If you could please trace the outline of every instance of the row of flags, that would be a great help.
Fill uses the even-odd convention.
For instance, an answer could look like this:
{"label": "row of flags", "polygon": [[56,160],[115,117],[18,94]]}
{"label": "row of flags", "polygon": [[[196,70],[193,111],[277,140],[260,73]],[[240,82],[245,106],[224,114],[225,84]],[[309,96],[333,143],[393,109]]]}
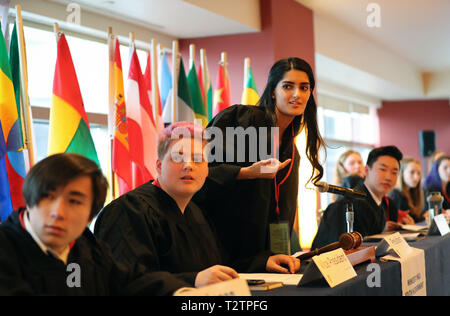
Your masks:
{"label": "row of flags", "polygon": [[[171,73],[165,52],[157,63],[155,52],[148,52],[145,72],[141,68],[134,43],[130,46],[129,71],[124,85],[119,40],[110,33],[110,124],[111,146],[110,171],[108,175],[113,186],[113,199],[156,177],[157,137],[165,124],[177,121],[193,121],[198,118],[204,126],[218,113],[230,105],[230,86],[225,63],[220,63],[214,95],[207,65],[205,52],[201,49],[201,63],[197,69],[193,59],[189,62],[189,70],[186,75],[183,60],[175,50],[171,57],[176,59]],[[31,160],[27,158],[24,142],[22,118],[23,114],[20,89],[20,60],[18,51],[16,26],[14,27],[8,56],[4,36],[0,36],[0,222],[5,220],[13,210],[23,206],[22,185]],[[97,153],[90,131],[90,127],[69,47],[65,35],[57,30],[57,57],[55,66],[49,124],[48,154],[71,152],[83,155],[100,165]],[[255,105],[258,100],[254,79],[250,68],[248,67],[241,103]]]}
{"label": "row of flags", "polygon": [[22,130],[20,116],[20,90],[19,57],[16,26],[14,26],[10,44],[9,55],[7,49],[5,39],[2,32],[0,32],[0,221],[5,220],[13,210],[24,205],[22,194],[22,187],[26,172]]}

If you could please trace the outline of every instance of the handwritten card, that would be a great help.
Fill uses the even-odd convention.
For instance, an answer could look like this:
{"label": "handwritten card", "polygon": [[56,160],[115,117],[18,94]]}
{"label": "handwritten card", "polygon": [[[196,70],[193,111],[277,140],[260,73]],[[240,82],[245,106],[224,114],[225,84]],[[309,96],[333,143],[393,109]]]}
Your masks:
{"label": "handwritten card", "polygon": [[337,249],[314,257],[312,259],[315,264],[331,288],[332,288],[352,278],[357,276],[357,275],[353,267],[349,261],[342,248]]}

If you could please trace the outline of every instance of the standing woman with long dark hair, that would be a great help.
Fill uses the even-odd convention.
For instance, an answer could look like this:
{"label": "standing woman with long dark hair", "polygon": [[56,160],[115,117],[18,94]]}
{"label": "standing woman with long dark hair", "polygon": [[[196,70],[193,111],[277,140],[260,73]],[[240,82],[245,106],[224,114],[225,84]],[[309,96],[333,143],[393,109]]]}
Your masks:
{"label": "standing woman with long dark hair", "polygon": [[[209,215],[217,229],[219,238],[232,260],[257,254],[266,249],[268,254],[273,250],[282,248],[292,231],[297,205],[300,156],[295,145],[295,138],[305,127],[307,132],[306,149],[306,157],[314,168],[309,180],[316,184],[323,175],[323,169],[319,161],[319,150],[324,144],[318,129],[317,118],[317,108],[313,94],[315,83],[313,72],[309,64],[301,59],[292,57],[280,60],[273,65],[269,73],[268,82],[257,106],[237,105],[232,106],[219,113],[209,124],[209,130],[219,129],[222,133],[223,146],[217,145],[217,139],[212,138],[212,148],[209,175],[203,188],[197,195],[196,200]],[[268,159],[268,152],[279,159]],[[236,131],[234,135],[226,132],[230,129]],[[285,226],[276,226],[281,223]]]}

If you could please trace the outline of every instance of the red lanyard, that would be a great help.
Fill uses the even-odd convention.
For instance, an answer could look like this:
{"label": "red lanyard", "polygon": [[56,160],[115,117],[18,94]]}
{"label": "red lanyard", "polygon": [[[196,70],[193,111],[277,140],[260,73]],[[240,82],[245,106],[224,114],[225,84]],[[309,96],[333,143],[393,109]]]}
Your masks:
{"label": "red lanyard", "polygon": [[386,205],[386,212],[387,218],[386,216],[386,221],[389,221],[390,219],[389,203],[389,200],[385,195],[384,198]]}
{"label": "red lanyard", "polygon": [[450,201],[449,197],[446,192],[446,187],[443,187],[442,190],[442,192],[444,196],[447,201]]}
{"label": "red lanyard", "polygon": [[295,147],[294,132],[294,128],[292,123],[292,155],[290,165],[288,172],[281,182],[277,185],[277,178],[275,174],[274,181],[275,192],[276,208],[276,212],[278,218],[280,214],[279,205],[279,193],[280,187],[287,179],[290,176],[292,169],[294,161],[295,153]]}

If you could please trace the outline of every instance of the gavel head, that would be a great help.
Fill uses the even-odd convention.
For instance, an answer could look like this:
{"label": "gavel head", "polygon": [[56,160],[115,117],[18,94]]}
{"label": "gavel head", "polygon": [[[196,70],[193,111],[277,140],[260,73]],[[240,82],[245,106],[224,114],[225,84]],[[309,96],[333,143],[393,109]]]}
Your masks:
{"label": "gavel head", "polygon": [[362,235],[358,232],[354,232],[350,233],[346,233],[342,234],[339,238],[339,241],[340,247],[344,249],[344,250],[348,250],[356,248],[360,246],[362,242]]}

